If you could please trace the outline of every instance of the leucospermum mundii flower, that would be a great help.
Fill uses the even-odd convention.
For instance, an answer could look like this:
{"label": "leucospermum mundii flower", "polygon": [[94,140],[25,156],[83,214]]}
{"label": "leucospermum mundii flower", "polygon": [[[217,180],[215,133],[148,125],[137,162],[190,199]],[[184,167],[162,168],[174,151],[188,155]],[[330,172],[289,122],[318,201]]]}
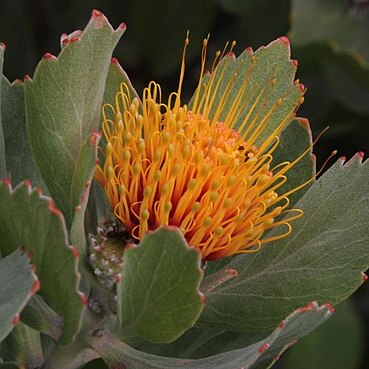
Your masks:
{"label": "leucospermum mundii flower", "polygon": [[[181,230],[189,245],[200,250],[203,260],[213,260],[239,253],[256,252],[263,244],[289,235],[292,229],[290,222],[300,216],[302,212],[298,210],[288,210],[289,203],[288,196],[302,186],[281,194],[280,189],[287,179],[287,173],[308,151],[292,161],[273,165],[273,154],[279,143],[278,136],[294,117],[294,113],[303,100],[302,92],[290,110],[275,122],[275,113],[283,102],[283,97],[268,105],[267,100],[273,93],[277,81],[272,77],[262,86],[252,85],[247,76],[253,72],[255,61],[252,57],[241,83],[237,77],[237,70],[229,77],[228,66],[234,59],[233,53],[218,52],[210,74],[204,74],[207,40],[204,40],[201,72],[198,86],[190,105],[182,104],[181,93],[184,76],[185,55],[188,39],[186,39],[178,91],[170,95],[166,104],[162,101],[160,85],[152,81],[144,90],[141,103],[136,97],[131,96],[128,86],[123,83],[115,98],[115,106],[105,104],[103,111],[103,130],[106,140],[104,164],[97,169],[95,177],[104,188],[116,216],[135,239],[139,240],[149,231],[164,225],[176,226]],[[265,237],[267,231],[276,227],[282,228],[275,236]],[[286,220],[283,213],[294,211]],[[113,112],[113,120],[106,117]]]}

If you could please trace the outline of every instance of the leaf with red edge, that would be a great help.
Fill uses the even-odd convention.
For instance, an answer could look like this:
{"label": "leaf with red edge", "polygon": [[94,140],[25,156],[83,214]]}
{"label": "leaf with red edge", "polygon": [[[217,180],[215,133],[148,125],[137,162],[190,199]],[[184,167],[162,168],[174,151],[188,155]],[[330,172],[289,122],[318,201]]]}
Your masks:
{"label": "leaf with red edge", "polygon": [[77,158],[82,147],[92,129],[98,129],[105,84],[113,49],[125,30],[125,25],[121,25],[114,31],[105,16],[97,11],[93,11],[91,19],[86,28],[80,35],[65,39],[65,45],[57,58],[47,52],[36,69],[33,80],[28,79],[25,83],[25,90],[27,125],[28,134],[35,160],[41,172],[43,178],[58,208],[63,212],[68,228],[71,224],[76,206],[79,200],[73,196],[72,189]]}
{"label": "leaf with red edge", "polygon": [[[210,95],[215,94],[208,113],[210,118],[217,116],[217,120],[222,123],[232,110],[236,110],[234,118],[234,129],[244,132],[252,123],[253,127],[246,136],[245,141],[256,131],[260,129],[255,142],[257,146],[264,142],[266,138],[273,134],[283,121],[291,121],[298,106],[302,103],[304,91],[294,79],[297,67],[295,62],[290,59],[290,45],[287,37],[281,37],[254,52],[249,48],[236,58],[233,52],[226,54],[216,70],[214,80],[207,75],[204,76],[200,92],[196,91],[188,106],[193,107],[196,102],[200,102],[205,88],[211,90]],[[245,123],[245,128],[240,127]]]}
{"label": "leaf with red edge", "polygon": [[273,153],[272,171],[275,166],[284,162],[292,162],[302,155],[304,156],[286,173],[287,181],[277,190],[278,194],[283,194],[296,188],[305,183],[308,184],[292,194],[289,197],[291,207],[302,197],[313,181],[307,183],[315,177],[315,158],[312,154],[312,136],[308,119],[299,118],[293,121],[281,132],[279,145]]}
{"label": "leaf with red edge", "polygon": [[[71,193],[72,197],[72,203],[78,204],[75,208],[74,216],[71,228],[70,235],[71,242],[76,246],[81,255],[86,255],[85,218],[85,213],[89,197],[90,189],[96,165],[98,146],[99,141],[101,136],[99,132],[93,131],[87,139],[85,143],[82,147],[77,160],[75,167],[72,185],[72,189]],[[92,229],[88,229],[87,232],[92,232]]]}
{"label": "leaf with red edge", "polygon": [[79,330],[81,316],[84,308],[78,288],[79,282],[79,276],[77,272],[77,265],[78,259],[69,246],[65,223],[60,211],[55,208],[51,199],[43,195],[36,189],[32,189],[29,182],[22,183],[13,190],[6,180],[0,183],[0,232],[2,236],[0,252],[4,256],[11,253],[21,245],[30,253],[31,261],[35,266],[41,285],[40,293],[50,305],[64,320],[63,333],[60,341],[65,345],[71,342]]}
{"label": "leaf with red edge", "polygon": [[297,340],[309,333],[328,319],[333,312],[329,307],[324,305],[319,307],[317,303],[313,302],[306,307],[296,310],[280,323],[274,331],[263,340],[246,347],[199,359],[192,359],[158,356],[135,350],[103,330],[99,336],[92,336],[89,341],[90,345],[97,351],[108,365],[112,368],[121,364],[130,368],[141,369],[170,369],[183,367],[187,369],[234,369],[238,368],[257,369],[264,369],[269,368],[277,361],[279,357],[288,347],[297,342]]}
{"label": "leaf with red edge", "polygon": [[7,177],[11,178],[12,183],[15,185],[26,179],[30,179],[35,186],[40,186],[46,194],[47,189],[42,179],[38,169],[34,162],[33,156],[26,132],[26,119],[24,93],[24,83],[18,79],[11,83],[3,75],[0,81],[1,85],[1,116],[4,134],[5,146]]}
{"label": "leaf with red edge", "polygon": [[142,240],[139,246],[127,247],[125,251],[121,280],[117,286],[118,306],[118,317],[122,331],[127,330],[153,342],[170,342],[177,338],[195,323],[201,312],[204,304],[203,296],[198,289],[203,274],[200,268],[200,255],[198,251],[189,247],[178,229],[169,227],[163,227],[146,235]]}
{"label": "leaf with red edge", "polygon": [[39,289],[39,284],[37,276],[33,272],[27,255],[28,254],[17,249],[4,258],[0,260],[0,337],[0,342],[5,338],[19,321],[20,314],[24,307],[31,298]]}
{"label": "leaf with red edge", "polygon": [[[204,327],[214,327],[243,332],[256,332],[270,329],[290,311],[314,299],[321,303],[329,302],[335,305],[347,298],[363,283],[362,272],[369,268],[369,159],[362,163],[363,153],[359,153],[345,165],[342,159],[338,160],[328,171],[313,184],[295,206],[303,211],[304,215],[293,223],[293,230],[289,236],[265,245],[258,253],[236,256],[224,267],[238,270],[238,276],[226,282],[207,295],[207,303],[198,324]],[[281,230],[275,229],[265,237],[275,237]]]}
{"label": "leaf with red edge", "polygon": [[[4,138],[2,121],[1,114],[0,115],[0,178],[7,176],[6,168],[5,151],[5,142]],[[1,43],[0,46],[0,75],[1,75],[3,67],[5,44]],[[1,109],[1,99],[2,91],[1,84],[0,86],[0,111]]]}

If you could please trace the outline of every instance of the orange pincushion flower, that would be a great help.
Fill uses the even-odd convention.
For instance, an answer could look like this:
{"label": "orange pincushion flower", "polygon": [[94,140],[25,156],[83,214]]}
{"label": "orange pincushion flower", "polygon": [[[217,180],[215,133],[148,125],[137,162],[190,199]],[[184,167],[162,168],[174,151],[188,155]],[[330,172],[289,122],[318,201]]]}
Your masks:
{"label": "orange pincushion flower", "polygon": [[[167,104],[162,104],[160,86],[152,81],[144,91],[141,105],[138,99],[131,97],[128,86],[124,82],[116,96],[115,107],[105,104],[103,129],[106,140],[104,165],[97,168],[95,177],[104,188],[116,216],[136,240],[141,239],[147,231],[166,225],[176,226],[181,230],[189,245],[196,248],[201,252],[203,260],[214,260],[237,253],[257,251],[263,244],[288,235],[291,231],[290,221],[300,216],[302,212],[297,209],[295,215],[286,220],[279,220],[289,205],[288,196],[298,188],[280,195],[277,190],[286,182],[286,173],[303,155],[293,161],[272,167],[273,153],[279,144],[278,134],[293,120],[293,111],[288,114],[262,143],[257,145],[257,140],[268,124],[270,117],[283,101],[278,100],[262,119],[257,119],[256,107],[273,86],[274,80],[269,81],[256,98],[255,102],[236,131],[235,124],[242,106],[242,100],[247,84],[247,80],[229,105],[229,101],[232,91],[232,77],[228,82],[215,113],[210,115],[218,89],[227,69],[227,63],[215,65],[206,85],[202,84],[206,50],[206,39],[204,43],[202,69],[199,85],[191,107],[181,104],[180,97],[184,71],[184,57],[182,67],[178,92],[171,94]],[[269,238],[262,238],[266,231],[283,225],[287,231]],[[114,119],[109,121],[106,113],[108,109],[113,109]],[[219,117],[223,114],[226,104],[230,106],[224,119],[220,122]]]}

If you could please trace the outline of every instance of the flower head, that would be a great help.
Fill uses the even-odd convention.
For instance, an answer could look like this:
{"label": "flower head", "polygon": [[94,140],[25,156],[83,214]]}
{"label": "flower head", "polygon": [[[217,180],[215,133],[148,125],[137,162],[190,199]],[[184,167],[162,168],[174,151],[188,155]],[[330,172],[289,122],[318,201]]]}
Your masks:
{"label": "flower head", "polygon": [[[204,40],[200,81],[190,107],[181,103],[181,93],[184,71],[184,55],[178,91],[170,95],[166,105],[162,102],[160,85],[152,81],[144,90],[141,104],[139,100],[131,96],[128,86],[123,83],[115,98],[115,106],[105,104],[103,129],[106,140],[104,165],[97,168],[95,177],[104,188],[115,214],[134,238],[139,240],[149,231],[164,225],[176,226],[180,229],[190,246],[200,250],[203,260],[212,260],[239,253],[257,251],[263,244],[288,235],[291,231],[290,221],[301,215],[299,211],[287,220],[280,219],[289,206],[288,196],[297,189],[281,194],[278,190],[287,181],[286,173],[302,156],[292,161],[273,166],[273,153],[279,143],[278,134],[292,121],[294,111],[288,113],[260,143],[260,138],[265,132],[273,112],[283,103],[280,98],[264,113],[259,111],[275,83],[273,79],[267,82],[254,98],[254,103],[239,122],[244,106],[247,78],[234,94],[233,84],[236,78],[227,76],[227,61],[220,63],[216,60],[211,73],[204,76],[207,40]],[[266,232],[274,227],[283,227],[283,231],[272,237],[263,238]],[[112,111],[114,118],[108,120],[107,113]],[[221,59],[223,55],[217,52],[217,60]],[[293,110],[301,103],[301,98]]]}

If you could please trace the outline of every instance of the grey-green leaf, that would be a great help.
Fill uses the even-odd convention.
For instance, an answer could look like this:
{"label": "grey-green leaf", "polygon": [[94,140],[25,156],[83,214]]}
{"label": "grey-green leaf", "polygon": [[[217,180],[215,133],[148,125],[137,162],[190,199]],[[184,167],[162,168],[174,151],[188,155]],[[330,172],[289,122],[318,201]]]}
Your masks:
{"label": "grey-green leaf", "polygon": [[40,293],[48,302],[53,309],[64,319],[63,334],[60,341],[65,344],[71,342],[80,328],[80,321],[84,306],[81,300],[81,296],[78,290],[79,278],[77,271],[77,261],[76,253],[69,247],[65,223],[60,211],[54,208],[51,199],[40,194],[38,190],[32,189],[29,183],[21,183],[13,191],[9,185],[3,182],[0,185],[0,201],[1,205],[0,216],[0,232],[2,236],[2,242],[0,251],[2,255],[8,255],[21,245],[32,253],[32,263],[36,265],[37,273],[41,283]]}
{"label": "grey-green leaf", "polygon": [[8,337],[6,341],[13,353],[19,366],[24,366],[28,368],[40,368],[43,363],[43,355],[40,336],[40,332],[29,327],[21,322],[13,330]]}
{"label": "grey-green leaf", "polygon": [[172,369],[180,367],[184,367],[188,369],[234,369],[238,368],[259,369],[267,369],[275,362],[283,351],[297,340],[304,336],[328,319],[331,314],[329,308],[325,306],[319,307],[315,302],[308,306],[298,310],[285,319],[273,333],[264,340],[242,349],[235,350],[201,359],[196,360],[161,357],[137,351],[128,346],[107,332],[103,332],[99,337],[93,336],[90,340],[91,345],[102,357],[107,364],[111,367],[118,366],[118,364],[134,369]]}
{"label": "grey-green leaf", "polygon": [[19,367],[16,362],[7,362],[3,363],[0,363],[0,369],[19,369]]}
{"label": "grey-green leaf", "polygon": [[338,306],[336,313],[326,323],[304,338],[296,345],[287,352],[283,359],[283,368],[288,369],[309,369],[313,368],[336,369],[359,369],[365,345],[364,331],[364,327],[353,302],[349,300]]}
{"label": "grey-green leaf", "polygon": [[49,307],[40,295],[34,295],[25,307],[22,312],[21,319],[25,324],[34,329],[51,337],[57,342],[62,333],[63,323],[63,319],[53,310]]}
{"label": "grey-green leaf", "polygon": [[75,208],[78,204],[72,194],[72,185],[76,162],[81,148],[91,131],[98,128],[101,107],[108,70],[113,49],[126,28],[123,24],[115,32],[103,14],[97,11],[93,11],[92,17],[86,28],[81,35],[65,39],[67,43],[57,58],[47,53],[36,69],[33,80],[26,81],[25,88],[27,127],[31,145],[35,160],[39,167],[43,178],[57,206],[63,213],[69,228],[72,220]]}
{"label": "grey-green leaf", "polygon": [[[70,235],[71,241],[78,249],[83,258],[86,254],[86,248],[85,213],[89,197],[89,194],[94,172],[96,167],[97,152],[100,136],[97,132],[93,131],[87,139],[82,147],[77,159],[75,166],[71,190],[72,202],[78,205],[74,210],[74,215]],[[88,228],[87,232],[91,232],[92,230]]]}
{"label": "grey-green leaf", "polygon": [[104,102],[108,104],[115,105],[115,95],[119,92],[121,83],[125,83],[129,89],[131,100],[135,97],[140,100],[139,96],[132,84],[128,76],[119,63],[117,59],[113,58],[110,65],[108,72],[105,86],[104,97]]}
{"label": "grey-green leaf", "polygon": [[312,139],[311,132],[308,120],[301,118],[293,121],[281,132],[279,145],[273,153],[272,171],[274,166],[284,162],[292,162],[303,155],[301,159],[293,165],[293,167],[286,172],[287,180],[277,191],[280,195],[299,187],[305,183],[308,184],[289,196],[290,206],[293,206],[306,191],[310,185],[308,182],[314,178],[315,174],[315,157],[311,155],[312,153]]}
{"label": "grey-green leaf", "polygon": [[47,188],[41,178],[39,171],[34,162],[30,145],[28,139],[26,129],[25,102],[24,97],[24,85],[19,79],[11,83],[2,75],[1,84],[1,114],[5,141],[7,173],[7,177],[11,179],[14,186],[26,179],[30,180],[34,186],[39,186],[47,194]]}
{"label": "grey-green leaf", "polygon": [[[0,178],[5,178],[7,175],[6,167],[5,152],[5,143],[3,130],[2,121],[2,117],[0,113]],[[0,75],[1,75],[3,67],[4,55],[5,50],[5,46],[4,44],[0,44]],[[2,89],[0,85],[0,87],[0,112],[1,110],[1,101]]]}
{"label": "grey-green leaf", "polygon": [[261,127],[263,127],[257,135],[256,144],[259,145],[264,142],[267,137],[273,135],[282,122],[291,121],[295,111],[301,102],[303,91],[299,84],[294,82],[296,66],[290,59],[290,50],[288,38],[282,37],[259,49],[254,53],[250,50],[245,50],[237,59],[233,55],[226,55],[220,63],[213,82],[209,77],[205,75],[200,93],[196,91],[189,104],[191,108],[200,102],[205,86],[210,87],[211,95],[215,94],[209,113],[210,118],[214,117],[220,108],[218,119],[222,123],[232,110],[237,109],[234,119],[234,129],[244,132],[250,127],[250,131],[246,136],[246,140]]}
{"label": "grey-green leaf", "polygon": [[189,247],[183,237],[177,229],[161,228],[145,236],[139,246],[126,249],[124,255],[124,260],[121,281],[117,286],[118,300],[118,317],[122,327],[134,332],[146,339],[155,342],[171,342],[193,325],[201,313],[203,305],[202,296],[198,290],[202,274],[200,267],[200,254],[194,249]]}
{"label": "grey-green leaf", "polygon": [[[337,162],[317,181],[309,189],[295,206],[304,211],[304,216],[293,222],[293,233],[287,237],[266,245],[257,253],[250,255],[244,255],[233,258],[226,267],[238,270],[238,276],[225,283],[207,295],[207,303],[198,324],[238,331],[263,331],[271,328],[288,312],[316,298],[320,303],[336,304],[345,299],[355,291],[363,282],[362,274],[369,266],[369,193],[369,161],[362,163],[362,158],[359,154],[343,166],[342,158]],[[278,228],[270,233],[276,236]]]}
{"label": "grey-green leaf", "polygon": [[[0,342],[5,338],[17,323],[19,320],[19,314],[32,296],[35,291],[33,290],[37,282],[37,277],[32,271],[29,259],[26,254],[18,249],[7,256],[0,260],[0,337]],[[6,240],[2,238],[1,243],[6,242]]]}

